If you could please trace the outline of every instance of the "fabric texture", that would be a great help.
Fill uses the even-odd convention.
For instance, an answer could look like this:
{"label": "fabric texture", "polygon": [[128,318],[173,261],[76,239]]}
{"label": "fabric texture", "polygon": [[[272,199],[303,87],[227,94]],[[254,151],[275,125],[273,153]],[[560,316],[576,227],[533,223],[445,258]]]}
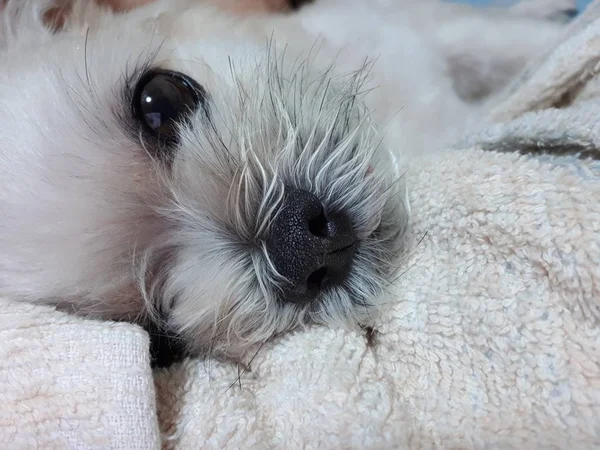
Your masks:
{"label": "fabric texture", "polygon": [[44,307],[3,301],[0,316],[0,436],[3,448],[18,449],[145,449],[160,448],[152,374],[149,363],[148,336],[143,330],[133,325],[87,321],[60,313]]}
{"label": "fabric texture", "polygon": [[532,65],[506,92],[491,113],[488,127],[462,139],[453,149],[415,161],[407,174],[412,206],[412,237],[399,278],[389,287],[389,304],[378,319],[373,344],[360,335],[316,327],[289,334],[263,345],[244,369],[220,362],[192,360],[152,373],[149,366],[147,335],[133,325],[85,321],[43,308],[3,301],[0,323],[0,439],[12,448],[82,448],[148,449],[162,447],[178,449],[217,448],[564,448],[591,449],[600,447],[600,104],[597,76],[600,49],[600,0],[568,29],[563,43]]}

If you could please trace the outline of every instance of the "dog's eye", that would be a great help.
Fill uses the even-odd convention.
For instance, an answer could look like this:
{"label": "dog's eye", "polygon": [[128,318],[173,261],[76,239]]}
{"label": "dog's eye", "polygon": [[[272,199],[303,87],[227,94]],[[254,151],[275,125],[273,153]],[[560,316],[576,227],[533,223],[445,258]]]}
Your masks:
{"label": "dog's eye", "polygon": [[178,124],[182,123],[189,115],[205,102],[205,91],[197,82],[183,74],[174,71],[158,70],[151,70],[141,77],[135,89],[133,99],[133,114],[146,130],[163,142],[171,143],[177,140],[177,132]]}

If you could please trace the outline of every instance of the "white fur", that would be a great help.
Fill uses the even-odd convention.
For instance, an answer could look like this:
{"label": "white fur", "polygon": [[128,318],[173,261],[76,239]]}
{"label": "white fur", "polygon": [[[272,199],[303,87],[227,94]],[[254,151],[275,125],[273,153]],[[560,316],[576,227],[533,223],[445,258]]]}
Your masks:
{"label": "white fur", "polygon": [[[561,25],[499,13],[487,15],[431,2],[407,3],[406,16],[390,16],[377,43],[364,39],[359,30],[373,8],[385,8],[385,1],[353,1],[345,17],[331,16],[322,24],[315,19],[337,0],[322,0],[295,16],[234,19],[210,7],[185,0],[165,0],[119,17],[79,2],[65,31],[53,35],[44,29],[40,19],[46,0],[9,1],[2,17],[0,71],[0,295],[26,301],[51,303],[88,316],[133,321],[161,320],[194,351],[234,355],[281,332],[305,323],[335,324],[351,328],[372,324],[389,283],[400,264],[398,257],[406,242],[408,211],[402,181],[399,156],[440,148],[481,114],[482,100],[470,94],[494,94],[534,54],[560,34]],[[264,241],[271,222],[279,210],[284,184],[312,191],[330,208],[347,210],[362,244],[346,287],[337,288],[310,305],[284,304],[275,298],[282,281],[272,266]],[[167,169],[148,154],[143,137],[137,136],[127,97],[131,84],[151,65],[184,72],[205,87],[210,96],[211,121],[200,111],[181,130],[182,139],[171,168]],[[355,33],[355,47],[339,48],[339,42],[349,42],[348,33]],[[498,67],[503,76],[487,77],[488,67]],[[378,59],[374,67],[364,62],[365,55]],[[467,76],[466,88],[456,89],[457,82]],[[383,138],[376,124],[390,131]]]}

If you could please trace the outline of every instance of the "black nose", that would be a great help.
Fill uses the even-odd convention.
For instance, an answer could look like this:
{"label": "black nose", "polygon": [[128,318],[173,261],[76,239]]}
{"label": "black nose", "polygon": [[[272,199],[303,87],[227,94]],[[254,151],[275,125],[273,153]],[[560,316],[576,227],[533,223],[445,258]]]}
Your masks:
{"label": "black nose", "polygon": [[330,214],[325,211],[321,202],[315,195],[303,190],[287,188],[283,200],[282,208],[273,223],[268,242],[270,257],[280,275],[286,278],[283,295],[286,301],[301,303],[313,300],[325,289],[342,283],[349,273],[356,246],[356,241],[349,218],[343,214]]}

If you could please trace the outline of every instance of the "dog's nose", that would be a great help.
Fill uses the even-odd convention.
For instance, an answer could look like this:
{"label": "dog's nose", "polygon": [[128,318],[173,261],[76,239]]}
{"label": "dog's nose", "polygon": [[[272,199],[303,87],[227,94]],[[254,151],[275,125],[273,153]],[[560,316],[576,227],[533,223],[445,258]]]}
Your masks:
{"label": "dog's nose", "polygon": [[349,273],[355,251],[356,241],[349,218],[343,214],[326,212],[321,202],[315,195],[303,190],[286,188],[281,209],[273,223],[268,241],[269,255],[276,269],[287,281],[284,286],[284,300],[296,303],[302,303],[314,300],[324,289],[341,284]]}

